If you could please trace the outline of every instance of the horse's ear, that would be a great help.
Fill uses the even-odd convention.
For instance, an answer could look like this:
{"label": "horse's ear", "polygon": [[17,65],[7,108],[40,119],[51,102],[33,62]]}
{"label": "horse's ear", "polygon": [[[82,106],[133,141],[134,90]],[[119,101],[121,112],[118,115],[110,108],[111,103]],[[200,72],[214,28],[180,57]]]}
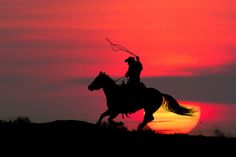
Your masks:
{"label": "horse's ear", "polygon": [[103,72],[101,70],[99,74],[102,74]]}

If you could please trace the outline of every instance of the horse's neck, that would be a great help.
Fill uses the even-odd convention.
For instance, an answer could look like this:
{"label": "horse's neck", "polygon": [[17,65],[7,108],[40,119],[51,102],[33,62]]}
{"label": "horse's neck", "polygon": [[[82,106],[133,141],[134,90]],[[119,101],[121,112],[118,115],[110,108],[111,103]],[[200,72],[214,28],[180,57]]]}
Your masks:
{"label": "horse's neck", "polygon": [[110,90],[109,89],[104,87],[103,90],[106,97],[106,98],[110,98],[109,97],[110,91],[109,93]]}
{"label": "horse's neck", "polygon": [[108,98],[112,97],[113,94],[114,96],[115,89],[117,85],[115,84],[110,84],[110,85],[103,87],[103,90],[106,97]]}

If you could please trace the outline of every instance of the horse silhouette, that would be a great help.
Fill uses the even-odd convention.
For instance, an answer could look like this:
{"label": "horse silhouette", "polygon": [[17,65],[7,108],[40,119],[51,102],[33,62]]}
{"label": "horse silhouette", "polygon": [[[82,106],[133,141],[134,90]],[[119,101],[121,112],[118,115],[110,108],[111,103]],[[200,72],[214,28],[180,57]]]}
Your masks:
{"label": "horse silhouette", "polygon": [[98,75],[94,80],[87,88],[91,91],[96,90],[103,89],[104,93],[106,97],[107,105],[108,109],[103,113],[101,114],[97,124],[100,124],[104,117],[109,116],[108,121],[111,123],[117,123],[112,120],[120,114],[125,114],[127,117],[127,114],[133,113],[143,108],[145,112],[143,120],[138,127],[139,130],[143,129],[148,122],[154,120],[153,114],[158,110],[161,105],[164,105],[167,110],[174,113],[181,115],[192,116],[194,110],[180,105],[171,95],[165,94],[161,92],[154,88],[148,88],[143,85],[139,86],[132,87],[128,87],[128,85],[117,85],[116,82],[103,72],[100,71]]}

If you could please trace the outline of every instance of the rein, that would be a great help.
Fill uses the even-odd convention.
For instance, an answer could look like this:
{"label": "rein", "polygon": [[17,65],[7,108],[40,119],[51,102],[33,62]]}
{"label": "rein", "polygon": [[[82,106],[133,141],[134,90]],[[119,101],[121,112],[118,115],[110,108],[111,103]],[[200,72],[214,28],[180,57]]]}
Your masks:
{"label": "rein", "polygon": [[117,82],[122,79],[126,77],[124,76],[121,77],[115,80],[115,82]]}

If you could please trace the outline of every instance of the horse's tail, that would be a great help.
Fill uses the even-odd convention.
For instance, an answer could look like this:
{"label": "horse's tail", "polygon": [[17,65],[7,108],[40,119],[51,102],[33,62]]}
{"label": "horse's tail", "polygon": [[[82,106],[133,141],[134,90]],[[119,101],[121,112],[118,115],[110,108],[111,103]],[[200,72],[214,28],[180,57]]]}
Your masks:
{"label": "horse's tail", "polygon": [[194,109],[190,108],[185,108],[187,107],[182,106],[171,96],[167,94],[163,94],[164,99],[164,103],[163,103],[166,109],[171,112],[181,115],[193,116],[191,115],[195,112]]}

